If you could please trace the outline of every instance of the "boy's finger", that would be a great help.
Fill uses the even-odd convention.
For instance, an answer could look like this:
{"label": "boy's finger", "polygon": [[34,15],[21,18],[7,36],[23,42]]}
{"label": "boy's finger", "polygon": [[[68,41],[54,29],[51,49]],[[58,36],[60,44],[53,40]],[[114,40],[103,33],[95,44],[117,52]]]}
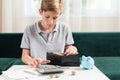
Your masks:
{"label": "boy's finger", "polygon": [[49,60],[43,60],[41,64],[44,64],[52,62]]}

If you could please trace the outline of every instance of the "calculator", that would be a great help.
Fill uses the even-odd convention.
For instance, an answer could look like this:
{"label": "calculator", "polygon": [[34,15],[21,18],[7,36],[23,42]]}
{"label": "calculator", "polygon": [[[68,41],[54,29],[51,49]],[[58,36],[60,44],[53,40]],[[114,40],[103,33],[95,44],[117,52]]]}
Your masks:
{"label": "calculator", "polygon": [[55,73],[60,73],[64,72],[62,68],[60,66],[54,65],[50,65],[44,64],[46,65],[40,65],[37,69],[38,72],[42,74],[46,74]]}

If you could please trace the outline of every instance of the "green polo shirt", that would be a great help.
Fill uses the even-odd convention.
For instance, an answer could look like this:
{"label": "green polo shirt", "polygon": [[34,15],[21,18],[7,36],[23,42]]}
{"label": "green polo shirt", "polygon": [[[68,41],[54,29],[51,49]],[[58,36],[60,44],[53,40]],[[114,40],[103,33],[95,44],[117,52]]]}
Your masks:
{"label": "green polo shirt", "polygon": [[74,43],[71,31],[70,30],[69,26],[62,22],[57,22],[55,29],[51,32],[49,36],[48,36],[39,28],[38,23],[37,21],[35,24],[28,26],[26,28],[23,35],[21,44],[21,48],[28,49],[30,50],[30,55],[33,57],[39,58],[46,59],[46,53],[49,52],[55,52],[64,53],[64,49],[66,45],[69,45],[74,44]]}

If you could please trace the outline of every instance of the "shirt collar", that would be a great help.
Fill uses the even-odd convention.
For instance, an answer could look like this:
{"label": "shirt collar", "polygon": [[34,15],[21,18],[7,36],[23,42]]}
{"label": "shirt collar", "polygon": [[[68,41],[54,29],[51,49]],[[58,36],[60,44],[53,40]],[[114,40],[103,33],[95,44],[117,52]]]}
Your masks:
{"label": "shirt collar", "polygon": [[39,27],[39,26],[38,22],[39,24],[39,20],[36,24],[38,34],[39,33],[43,32],[42,31]]}
{"label": "shirt collar", "polygon": [[[37,31],[38,33],[42,33],[43,31],[40,29],[38,24],[39,22],[36,23]],[[57,32],[58,30],[58,26],[59,28],[58,23],[57,21],[55,28],[54,28],[53,32]]]}

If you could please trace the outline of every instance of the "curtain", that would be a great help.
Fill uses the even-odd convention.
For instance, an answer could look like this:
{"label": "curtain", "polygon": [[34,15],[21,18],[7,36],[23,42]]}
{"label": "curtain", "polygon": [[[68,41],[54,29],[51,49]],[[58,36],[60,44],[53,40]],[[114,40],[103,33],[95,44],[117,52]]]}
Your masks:
{"label": "curtain", "polygon": [[[64,0],[65,6],[64,11],[60,18],[60,20],[69,24],[72,32],[111,32],[120,31],[120,0]],[[3,32],[23,32],[27,24],[28,25],[29,25],[37,21],[41,18],[39,14],[38,15],[38,10],[40,6],[39,3],[40,0],[6,0],[2,0],[2,12],[3,16],[2,21],[2,26]],[[9,10],[8,8],[9,5]]]}

